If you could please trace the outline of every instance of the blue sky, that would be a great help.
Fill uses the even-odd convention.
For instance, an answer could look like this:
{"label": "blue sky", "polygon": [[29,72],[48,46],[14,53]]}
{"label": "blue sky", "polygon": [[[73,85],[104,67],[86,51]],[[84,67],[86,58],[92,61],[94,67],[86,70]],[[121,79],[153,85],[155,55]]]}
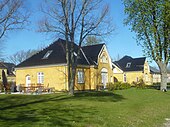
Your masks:
{"label": "blue sky", "polygon": [[[128,26],[124,26],[123,21],[125,17],[124,12],[124,7],[121,0],[105,0],[109,3],[110,7],[110,13],[113,17],[113,23],[115,24],[116,28],[112,36],[108,39],[106,39],[107,46],[111,57],[114,59],[115,58],[119,55],[121,56],[128,55],[134,57],[139,57],[143,56],[142,49],[141,47],[137,45],[135,38],[135,34],[130,31]],[[24,30],[11,33],[8,34],[8,38],[5,41],[5,56],[7,56],[13,54],[18,51],[21,50],[35,49],[42,46],[43,45],[48,45],[54,41],[53,39],[48,39],[51,37],[50,36],[40,33],[36,32],[37,28],[37,23],[41,16],[39,9],[39,6],[42,1],[43,0],[28,0],[27,3],[27,8],[28,8],[32,11],[31,18],[30,17],[31,22],[29,26],[26,26],[28,30]]]}

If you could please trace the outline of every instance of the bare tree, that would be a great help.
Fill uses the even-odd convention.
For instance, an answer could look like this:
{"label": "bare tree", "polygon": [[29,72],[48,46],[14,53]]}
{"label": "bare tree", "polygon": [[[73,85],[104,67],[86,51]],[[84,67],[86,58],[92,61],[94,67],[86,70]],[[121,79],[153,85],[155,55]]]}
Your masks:
{"label": "bare tree", "polygon": [[[2,43],[2,41],[3,37],[7,36],[8,32],[16,30],[22,29],[24,28],[24,24],[26,23],[29,16],[29,14],[24,10],[23,5],[23,1],[21,0],[0,0],[0,43]],[[3,49],[2,45],[0,45],[1,50]],[[2,55],[2,51],[1,53],[0,55]]]}
{"label": "bare tree", "polygon": [[33,50],[29,49],[31,50],[25,51],[23,50],[19,51],[12,55],[7,58],[7,60],[15,64],[16,65],[22,62],[30,57],[38,52],[38,50]]}
{"label": "bare tree", "polygon": [[121,55],[119,54],[117,54],[114,58],[113,60],[115,61],[119,61],[121,59]]}
{"label": "bare tree", "polygon": [[[104,5],[104,0],[54,0],[48,1],[46,0],[44,6],[41,8],[43,13],[45,14],[45,18],[39,22],[39,32],[42,32],[51,33],[58,37],[64,37],[66,41],[66,56],[68,68],[68,76],[69,92],[72,96],[74,93],[74,89],[75,79],[77,64],[77,59],[80,53],[80,49],[82,45],[82,43],[87,36],[105,36],[113,32],[114,28],[111,22],[111,20],[108,14],[109,10],[109,6],[105,4]],[[78,42],[78,49],[76,52],[74,49],[74,42]],[[70,50],[68,44],[68,43],[71,42]]]}
{"label": "bare tree", "polygon": [[84,42],[84,45],[89,46],[87,45],[92,45],[101,43],[102,41],[103,40],[98,37],[94,36],[87,36]]}

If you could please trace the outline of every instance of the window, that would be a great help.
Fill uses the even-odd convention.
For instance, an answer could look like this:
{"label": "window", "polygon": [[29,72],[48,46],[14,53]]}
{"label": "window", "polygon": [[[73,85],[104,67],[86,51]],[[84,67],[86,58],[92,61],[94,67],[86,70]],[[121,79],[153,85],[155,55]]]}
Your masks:
{"label": "window", "polygon": [[127,78],[125,73],[124,76],[124,82],[127,82]]}
{"label": "window", "polygon": [[145,74],[145,81],[148,82],[149,81],[148,74]]}
{"label": "window", "polygon": [[103,63],[107,63],[107,58],[104,54],[101,58],[101,62]]}
{"label": "window", "polygon": [[47,59],[53,51],[51,50],[47,51],[47,52],[43,57],[42,59]]}
{"label": "window", "polygon": [[44,73],[42,72],[38,72],[37,77],[37,83],[42,84],[44,83]]}
{"label": "window", "polygon": [[131,64],[130,62],[126,64],[126,68],[130,68]]}
{"label": "window", "polygon": [[79,69],[78,74],[78,83],[84,83],[84,71],[81,70],[81,72]]}
{"label": "window", "polygon": [[140,81],[139,80],[138,76],[137,78],[136,76],[136,82]]}

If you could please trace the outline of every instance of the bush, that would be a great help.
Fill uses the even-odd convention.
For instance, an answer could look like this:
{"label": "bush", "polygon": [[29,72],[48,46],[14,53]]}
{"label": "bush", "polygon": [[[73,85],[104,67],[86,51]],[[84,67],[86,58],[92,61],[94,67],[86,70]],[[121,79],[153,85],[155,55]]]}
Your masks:
{"label": "bush", "polygon": [[4,87],[1,81],[0,83],[0,92],[4,92]]}
{"label": "bush", "polygon": [[114,83],[109,82],[108,84],[107,82],[107,87],[109,91],[117,90],[121,90],[130,88],[132,86],[128,83],[125,83],[117,82],[113,84]]}
{"label": "bush", "polygon": [[115,90],[115,86],[112,82],[108,82],[110,83],[107,83],[107,88],[110,92],[111,91]]}
{"label": "bush", "polygon": [[[8,82],[7,86],[5,87],[7,88],[6,91],[8,93],[10,93],[12,90],[12,92],[16,92],[16,83],[14,82]],[[4,90],[5,90],[2,82],[0,82],[0,92],[6,92]]]}
{"label": "bush", "polygon": [[122,83],[121,85],[121,89],[127,89],[131,87],[132,86],[128,83]]}
{"label": "bush", "polygon": [[146,88],[146,84],[144,83],[143,79],[141,79],[137,82],[133,82],[132,84],[137,88],[142,88],[140,89]]}

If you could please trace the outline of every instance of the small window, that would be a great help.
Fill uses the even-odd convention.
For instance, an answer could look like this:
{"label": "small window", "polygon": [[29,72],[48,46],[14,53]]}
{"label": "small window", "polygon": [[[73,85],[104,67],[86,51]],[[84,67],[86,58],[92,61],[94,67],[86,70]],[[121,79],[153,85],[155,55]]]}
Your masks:
{"label": "small window", "polygon": [[51,50],[47,51],[47,52],[43,57],[43,59],[47,59],[50,55],[52,52],[52,50]]}
{"label": "small window", "polygon": [[44,83],[44,73],[42,72],[38,72],[37,77],[37,83],[42,84]]}
{"label": "small window", "polygon": [[78,74],[78,83],[82,84],[83,82],[84,84],[84,71],[80,71],[79,69]]}
{"label": "small window", "polygon": [[131,64],[130,62],[126,64],[126,68],[130,68]]}
{"label": "small window", "polygon": [[137,78],[136,76],[136,82],[140,81],[139,80],[138,76]]}
{"label": "small window", "polygon": [[124,76],[124,82],[127,82],[127,78],[125,73]]}
{"label": "small window", "polygon": [[107,58],[104,54],[101,58],[101,62],[103,63],[107,63]]}

